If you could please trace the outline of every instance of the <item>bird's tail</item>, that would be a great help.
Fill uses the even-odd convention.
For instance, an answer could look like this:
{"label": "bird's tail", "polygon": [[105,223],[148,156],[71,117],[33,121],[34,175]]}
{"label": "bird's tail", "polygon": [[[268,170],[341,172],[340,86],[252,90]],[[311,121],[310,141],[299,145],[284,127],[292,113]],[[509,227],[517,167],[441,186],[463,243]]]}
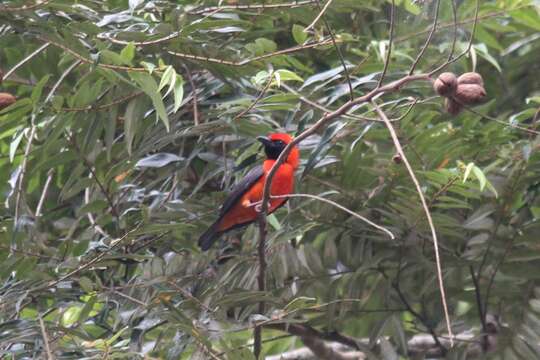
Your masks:
{"label": "bird's tail", "polygon": [[221,233],[218,229],[218,223],[216,222],[205,231],[200,237],[198,241],[198,244],[202,251],[204,251],[208,250],[219,237],[220,237]]}

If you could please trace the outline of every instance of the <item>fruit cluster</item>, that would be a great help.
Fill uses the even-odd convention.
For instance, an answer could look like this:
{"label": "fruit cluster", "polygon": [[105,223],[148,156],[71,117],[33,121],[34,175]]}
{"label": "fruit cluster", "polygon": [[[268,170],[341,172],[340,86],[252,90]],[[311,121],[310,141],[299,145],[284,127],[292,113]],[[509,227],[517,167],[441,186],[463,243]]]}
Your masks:
{"label": "fruit cluster", "polygon": [[486,92],[484,88],[484,84],[481,75],[475,72],[468,72],[463,74],[458,77],[453,73],[449,72],[445,72],[440,74],[433,84],[434,90],[441,96],[445,97],[445,108],[447,112],[453,115],[457,115],[462,109],[464,105],[475,105],[481,103],[486,96]]}

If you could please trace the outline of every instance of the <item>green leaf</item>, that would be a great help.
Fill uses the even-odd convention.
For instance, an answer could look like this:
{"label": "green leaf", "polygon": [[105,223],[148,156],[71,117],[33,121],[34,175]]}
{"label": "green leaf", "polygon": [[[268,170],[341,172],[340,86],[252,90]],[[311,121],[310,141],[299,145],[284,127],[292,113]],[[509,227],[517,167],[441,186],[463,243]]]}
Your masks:
{"label": "green leaf", "polygon": [[165,126],[167,131],[171,130],[170,129],[169,119],[162,99],[159,92],[158,85],[150,74],[144,73],[136,73],[132,72],[130,75],[132,79],[136,82],[143,92],[144,91],[150,98],[155,108],[156,113],[161,120]]}
{"label": "green leaf", "polygon": [[182,76],[178,74],[176,78],[174,89],[174,105],[173,112],[176,113],[180,107],[181,107],[184,95],[184,81]]}
{"label": "green leaf", "polygon": [[133,60],[135,56],[135,46],[132,41],[129,44],[124,47],[120,53],[120,55],[125,63],[131,65]]}
{"label": "green leaf", "polygon": [[301,25],[294,24],[292,28],[292,31],[293,37],[297,44],[302,45],[306,40],[308,36],[308,35],[305,31],[304,33],[304,29]]}
{"label": "green leaf", "polygon": [[78,320],[82,311],[82,307],[80,305],[76,305],[70,307],[66,309],[62,315],[62,319],[61,321],[63,326],[68,327],[70,327],[75,324]]}
{"label": "green leaf", "polygon": [[472,170],[475,166],[475,164],[471,162],[466,166],[463,177],[463,182],[464,184],[467,180]]}

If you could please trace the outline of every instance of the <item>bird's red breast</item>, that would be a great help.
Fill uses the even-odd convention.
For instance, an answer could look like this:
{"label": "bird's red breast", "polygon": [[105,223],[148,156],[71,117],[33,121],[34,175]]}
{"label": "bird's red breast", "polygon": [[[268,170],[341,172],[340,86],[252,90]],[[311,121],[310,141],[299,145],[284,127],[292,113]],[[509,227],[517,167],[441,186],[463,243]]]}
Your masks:
{"label": "bird's red breast", "polygon": [[[259,203],[262,199],[264,184],[268,173],[276,161],[275,159],[266,159],[263,164],[263,174],[243,195],[230,211],[226,213],[220,222],[218,229],[220,231],[225,231],[237,225],[247,223],[256,220],[258,214],[256,208],[252,204]],[[300,155],[298,149],[295,145],[288,156],[286,161],[279,166],[272,181],[271,188],[271,195],[275,196],[291,194],[294,189],[294,173],[299,164],[299,159]],[[282,133],[269,134],[269,139],[273,141],[281,140],[286,144],[290,143],[292,139],[290,135]],[[267,213],[271,213],[281,206],[287,199],[271,199]]]}

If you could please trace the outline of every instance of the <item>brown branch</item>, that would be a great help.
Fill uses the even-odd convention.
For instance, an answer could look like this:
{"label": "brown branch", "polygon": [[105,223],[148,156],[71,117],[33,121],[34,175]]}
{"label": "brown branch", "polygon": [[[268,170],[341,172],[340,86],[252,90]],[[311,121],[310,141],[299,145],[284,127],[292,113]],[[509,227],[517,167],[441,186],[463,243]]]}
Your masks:
{"label": "brown branch", "polygon": [[189,14],[197,15],[217,10],[263,10],[267,9],[288,8],[290,9],[293,8],[316,3],[317,0],[306,0],[304,1],[296,1],[289,3],[263,4],[248,4],[228,5],[207,7],[205,8],[188,11]]}
{"label": "brown branch", "polygon": [[450,58],[444,63],[430,72],[430,74],[433,74],[443,69],[449,65],[457,61],[470,52],[474,39],[477,25],[479,17],[478,15],[479,13],[479,4],[480,0],[476,0],[476,5],[473,25],[470,37],[467,48],[455,58]]}
{"label": "brown branch", "polygon": [[39,315],[38,318],[39,323],[41,331],[43,342],[46,354],[46,359],[49,360],[54,360],[55,358],[52,353],[50,347],[49,340],[45,326],[43,319],[41,315]]}
{"label": "brown branch", "polygon": [[98,63],[96,64],[93,60],[86,58],[75,51],[64,45],[55,41],[51,40],[38,36],[37,39],[46,43],[50,43],[50,44],[59,48],[70,54],[74,57],[82,62],[87,64],[91,64],[102,68],[114,70],[118,70],[132,72],[147,72],[146,68],[142,67],[132,67],[116,65]]}
{"label": "brown branch", "polygon": [[[267,264],[266,263],[266,237],[267,233],[266,224],[266,212],[260,211],[258,218],[259,236],[257,249],[258,253],[259,270],[257,278],[258,290],[262,292],[266,290],[265,272]],[[262,331],[262,326],[255,326],[254,331],[254,353],[255,359],[259,359],[261,351]],[[258,307],[259,314],[263,315],[265,311],[265,302],[260,300]]]}
{"label": "brown branch", "polygon": [[459,102],[463,107],[466,110],[487,120],[493,121],[503,125],[506,126],[526,132],[530,134],[536,135],[540,135],[540,131],[538,131],[528,128],[502,121],[498,119],[482,113],[478,112],[471,107]]}
{"label": "brown branch", "polygon": [[[532,4],[523,4],[512,8],[493,12],[482,15],[477,17],[478,20],[480,20],[507,15],[512,11],[520,9],[535,6]],[[451,21],[453,22],[444,23],[439,25],[436,30],[437,31],[458,25],[464,25],[475,22],[476,17],[475,16],[458,22]],[[402,42],[423,34],[428,33],[432,30],[429,28],[415,33],[407,34],[395,39],[396,43]]]}
{"label": "brown branch", "polygon": [[333,0],[327,0],[327,1],[322,9],[321,10],[320,1],[318,0],[313,1],[317,4],[320,10],[319,14],[314,18],[314,19],[303,31],[307,33],[310,29],[314,27],[315,25],[320,19],[324,14]]}
{"label": "brown branch", "polygon": [[54,175],[54,169],[50,169],[48,172],[48,175],[45,183],[43,188],[41,196],[35,211],[35,217],[38,218],[41,216],[41,210],[43,206],[45,199],[47,195],[50,184]]}
{"label": "brown branch", "polygon": [[251,111],[267,92],[270,87],[273,80],[274,71],[272,71],[269,75],[267,82],[261,91],[252,103],[244,110],[234,117],[233,121],[235,121],[242,117]]}
{"label": "brown branch", "polygon": [[192,90],[193,98],[192,102],[193,110],[194,124],[195,126],[199,125],[200,121],[199,120],[198,101],[197,96],[197,89],[193,80],[191,72],[188,66],[184,64],[183,65],[184,69],[186,70],[186,74]]}
{"label": "brown branch", "polygon": [[72,71],[78,66],[81,64],[81,60],[77,60],[65,70],[56,83],[55,83],[43,103],[47,103],[52,97],[58,88],[64,80],[69,74]]}
{"label": "brown branch", "polygon": [[431,231],[433,241],[439,287],[446,323],[447,330],[450,337],[451,348],[453,345],[453,337],[446,297],[443,279],[442,269],[439,251],[437,236],[434,224],[432,219],[431,214],[424,196],[420,185],[412,168],[403,150],[396,133],[391,123],[375,101],[371,101],[382,120],[384,120],[396,148],[404,163],[415,186],[425,212]]}
{"label": "brown branch", "polygon": [[440,0],[437,0],[436,4],[435,17],[434,19],[432,28],[423,46],[418,54],[409,71],[409,75],[413,74],[416,67],[423,56],[429,45],[436,30],[439,16]]}
{"label": "brown branch", "polygon": [[107,201],[111,210],[112,215],[114,216],[119,224],[120,218],[118,212],[114,203],[113,198],[105,186],[99,179],[95,170],[93,166],[83,153],[81,149],[78,145],[75,138],[66,132],[66,137],[67,135],[68,140],[76,151],[85,166],[89,171],[92,177],[98,186],[103,195]]}
{"label": "brown branch", "polygon": [[[347,208],[333,201],[323,197],[315,195],[310,194],[294,193],[296,194],[281,195],[277,196],[271,195],[270,197],[271,199],[290,198],[308,198],[327,203],[357,218],[375,228],[385,233],[393,240],[395,239],[394,234],[389,230],[384,227],[379,225],[375,223],[363,216],[358,214]],[[252,204],[252,206],[260,205],[260,201]]]}
{"label": "brown branch", "polygon": [[[33,52],[27,56],[18,63],[11,68],[8,72],[3,75],[2,80],[0,83],[4,81],[20,67],[37,55],[46,49],[52,43],[48,42],[45,42],[45,43]],[[2,11],[1,8],[0,11]]]}
{"label": "brown branch", "polygon": [[326,4],[325,3],[325,8],[321,8],[320,1],[321,0],[317,0],[317,5],[321,11],[320,15],[322,19],[332,41],[333,46],[336,50],[339,59],[344,71],[347,83],[349,88],[349,92],[350,100],[354,100],[354,93],[352,84],[348,70],[341,50],[337,45],[336,41],[335,36],[329,24],[324,15],[324,11],[330,4],[332,0],[328,0]]}
{"label": "brown branch", "polygon": [[[42,285],[38,285],[32,288],[25,290],[21,290],[21,292],[29,293],[46,290],[53,287],[77,274],[84,270],[88,269],[90,267],[100,261],[111,251],[115,249],[127,238],[132,234],[137,231],[142,225],[142,221],[121,237],[113,240],[107,250],[102,252],[96,256],[80,266],[55,280],[53,280],[47,283]],[[162,237],[166,234],[163,234],[157,237]]]}
{"label": "brown branch", "polygon": [[20,203],[23,191],[23,184],[27,169],[28,160],[37,128],[37,127],[34,123],[30,130],[30,134],[29,134],[27,146],[26,146],[22,164],[21,166],[21,170],[20,174],[18,178],[17,191],[15,207],[15,215],[14,219],[16,225],[19,219],[19,213]]}
{"label": "brown branch", "polygon": [[391,53],[393,42],[395,22],[395,0],[392,0],[391,8],[390,21],[389,41],[388,45],[388,49],[384,63],[383,72],[382,70],[381,76],[377,85],[378,89],[382,84],[386,75],[389,65],[391,58]]}

